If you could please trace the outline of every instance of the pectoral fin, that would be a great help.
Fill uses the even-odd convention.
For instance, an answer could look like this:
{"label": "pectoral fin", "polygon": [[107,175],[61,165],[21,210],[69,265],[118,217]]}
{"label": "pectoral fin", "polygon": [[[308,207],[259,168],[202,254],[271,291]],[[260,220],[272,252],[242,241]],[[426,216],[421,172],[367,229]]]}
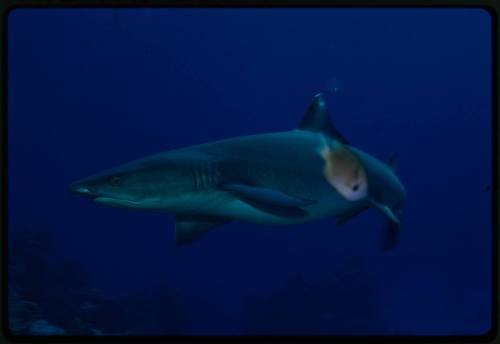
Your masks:
{"label": "pectoral fin", "polygon": [[233,183],[234,184],[226,184],[222,186],[222,189],[233,193],[237,197],[254,207],[263,211],[271,213],[279,216],[290,217],[302,217],[308,215],[307,211],[301,208],[302,207],[315,203],[316,201],[312,200],[288,195],[280,191],[272,189]]}
{"label": "pectoral fin", "polygon": [[298,197],[291,196],[277,190],[240,184],[227,184],[222,187],[224,189],[232,192],[239,196],[261,203],[270,205],[286,207],[300,207],[309,205],[315,203],[316,201]]}
{"label": "pectoral fin", "polygon": [[189,244],[199,239],[215,227],[229,222],[228,220],[222,218],[205,216],[190,216],[176,215],[175,233],[176,245],[184,245]]}

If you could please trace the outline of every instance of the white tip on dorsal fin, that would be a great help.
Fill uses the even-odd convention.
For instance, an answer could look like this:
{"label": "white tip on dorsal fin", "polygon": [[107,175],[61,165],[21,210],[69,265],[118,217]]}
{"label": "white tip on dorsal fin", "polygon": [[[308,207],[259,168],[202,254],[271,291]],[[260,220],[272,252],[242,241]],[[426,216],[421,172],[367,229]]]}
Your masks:
{"label": "white tip on dorsal fin", "polygon": [[325,101],[322,93],[319,93],[314,96],[299,125],[298,124],[298,129],[322,133],[343,143],[348,144],[347,140],[338,132],[332,124],[327,110]]}

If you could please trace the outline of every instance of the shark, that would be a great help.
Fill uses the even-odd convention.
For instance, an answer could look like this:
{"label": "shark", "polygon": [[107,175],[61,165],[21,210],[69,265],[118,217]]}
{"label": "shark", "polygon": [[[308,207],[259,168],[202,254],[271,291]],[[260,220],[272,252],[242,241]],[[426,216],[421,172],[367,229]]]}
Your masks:
{"label": "shark", "polygon": [[332,124],[323,93],[314,96],[297,127],[291,130],[235,137],[176,149],[153,155],[118,166],[74,182],[69,187],[71,192],[90,198],[97,203],[110,206],[138,210],[168,213],[175,215],[175,244],[180,245],[191,244],[218,226],[234,221],[239,221],[261,225],[290,225],[313,222],[328,217],[335,218],[337,227],[370,208],[378,210],[385,218],[387,237],[385,248],[394,247],[400,228],[400,213],[406,197],[406,191],[397,174],[395,154],[385,162],[352,145]]}

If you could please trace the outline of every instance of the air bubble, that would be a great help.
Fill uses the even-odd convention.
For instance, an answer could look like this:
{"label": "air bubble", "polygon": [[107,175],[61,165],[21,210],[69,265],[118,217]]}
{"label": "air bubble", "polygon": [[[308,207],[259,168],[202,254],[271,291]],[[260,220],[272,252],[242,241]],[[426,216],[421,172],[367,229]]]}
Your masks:
{"label": "air bubble", "polygon": [[338,93],[341,89],[342,84],[340,80],[340,79],[333,77],[326,81],[325,86],[326,90],[330,93]]}

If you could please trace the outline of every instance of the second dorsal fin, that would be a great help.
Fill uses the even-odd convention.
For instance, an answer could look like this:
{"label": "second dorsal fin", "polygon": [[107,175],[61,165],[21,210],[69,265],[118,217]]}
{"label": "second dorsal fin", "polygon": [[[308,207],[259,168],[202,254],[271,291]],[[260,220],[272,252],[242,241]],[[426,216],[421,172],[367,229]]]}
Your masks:
{"label": "second dorsal fin", "polygon": [[397,175],[398,170],[397,157],[397,153],[393,152],[390,157],[387,159],[386,163]]}
{"label": "second dorsal fin", "polygon": [[298,129],[322,133],[326,135],[339,141],[344,144],[348,144],[348,141],[335,128],[332,124],[327,110],[325,101],[322,93],[318,93],[318,94],[314,96],[311,103],[307,109],[298,127]]}

